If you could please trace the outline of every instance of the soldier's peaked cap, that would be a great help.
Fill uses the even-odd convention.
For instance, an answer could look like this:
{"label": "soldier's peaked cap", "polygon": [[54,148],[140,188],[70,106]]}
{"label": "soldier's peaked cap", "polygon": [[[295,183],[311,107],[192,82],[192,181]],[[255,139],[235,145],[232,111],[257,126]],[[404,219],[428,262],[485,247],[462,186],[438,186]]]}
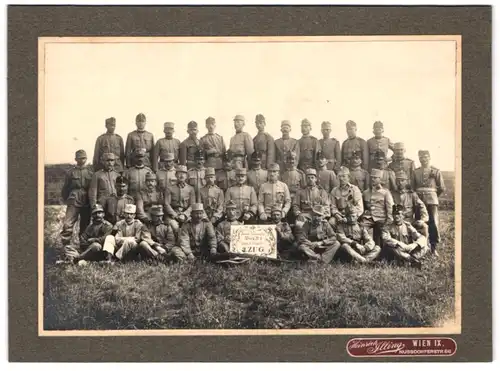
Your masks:
{"label": "soldier's peaked cap", "polygon": [[380,179],[383,175],[383,171],[379,169],[372,169],[371,172],[371,176],[376,177],[380,177]]}
{"label": "soldier's peaked cap", "polygon": [[200,150],[197,150],[195,154],[195,158],[199,160],[200,159],[205,159],[205,152],[203,150],[199,149]]}
{"label": "soldier's peaked cap", "polygon": [[226,209],[236,209],[237,206],[235,202],[231,200],[229,200],[225,205]]}
{"label": "soldier's peaked cap", "polygon": [[241,120],[239,121],[244,121],[245,119],[243,115],[238,114],[238,115],[235,116],[233,120],[234,121]]}
{"label": "soldier's peaked cap", "polygon": [[317,159],[320,160],[320,159],[324,159],[326,158],[323,152],[324,151],[319,150],[321,151],[318,151],[317,155]]}
{"label": "soldier's peaked cap", "polygon": [[331,128],[332,124],[328,121],[323,121],[321,125],[322,128]]}
{"label": "soldier's peaked cap", "polygon": [[136,122],[144,122],[146,121],[146,117],[145,114],[141,113],[139,113],[136,117]]}
{"label": "soldier's peaked cap", "polygon": [[194,203],[192,206],[192,210],[193,212],[196,211],[204,211],[204,208],[202,203]]}
{"label": "soldier's peaked cap", "polygon": [[146,149],[144,148],[136,148],[135,151],[135,156],[138,157],[144,157],[146,154]]}
{"label": "soldier's peaked cap", "polygon": [[314,207],[313,205],[312,212],[315,214],[320,216],[324,216],[324,211],[322,206],[320,205],[315,205]]}
{"label": "soldier's peaked cap", "polygon": [[353,151],[351,155],[351,158],[361,158],[361,156],[362,152],[360,151]]}
{"label": "soldier's peaked cap", "polygon": [[374,121],[373,128],[383,128],[384,126],[382,122],[380,121],[376,121],[375,123]]}
{"label": "soldier's peaked cap", "polygon": [[136,212],[136,205],[132,204],[127,204],[126,206],[125,204],[124,212],[126,213],[130,213],[135,214]]}
{"label": "soldier's peaked cap", "polygon": [[184,165],[178,165],[176,168],[176,172],[182,172],[187,173],[187,167]]}
{"label": "soldier's peaked cap", "polygon": [[408,179],[408,177],[405,171],[401,170],[396,172],[396,179]]}
{"label": "soldier's peaked cap", "polygon": [[384,160],[386,156],[383,150],[379,149],[377,149],[374,154],[376,158],[384,158]]}
{"label": "soldier's peaked cap", "polygon": [[128,184],[128,180],[127,178],[123,176],[123,172],[116,178],[115,183],[117,185],[126,185]]}
{"label": "soldier's peaked cap", "polygon": [[188,124],[188,129],[197,129],[198,125],[196,121],[190,121]]}
{"label": "soldier's peaked cap", "polygon": [[399,213],[400,212],[404,211],[404,206],[403,206],[399,204],[394,204],[393,206],[392,213],[395,214]]}
{"label": "soldier's peaked cap", "polygon": [[92,214],[99,212],[104,212],[103,206],[99,204],[96,204],[92,210]]}
{"label": "soldier's peaked cap", "polygon": [[349,175],[350,173],[348,168],[347,167],[341,166],[337,174],[338,175]]}
{"label": "soldier's peaked cap", "polygon": [[317,173],[315,169],[313,168],[307,168],[306,171],[306,175],[312,175],[317,176]]}
{"label": "soldier's peaked cap", "polygon": [[205,124],[214,123],[215,123],[215,118],[214,118],[210,116],[211,117],[206,118],[205,122],[207,123]]}
{"label": "soldier's peaked cap", "polygon": [[353,120],[348,120],[346,123],[346,127],[349,128],[355,127],[357,126],[356,122],[352,121]]}
{"label": "soldier's peaked cap", "polygon": [[111,153],[107,152],[109,153],[105,153],[102,155],[102,159],[105,160],[111,159],[115,159],[115,155],[112,153]]}
{"label": "soldier's peaked cap", "polygon": [[254,151],[251,155],[251,159],[253,160],[260,161],[262,157],[261,153],[259,152],[261,151]]}
{"label": "soldier's peaked cap", "polygon": [[281,125],[281,127],[286,126],[292,127],[291,126],[291,124],[289,120],[282,120]]}
{"label": "soldier's peaked cap", "polygon": [[163,208],[163,206],[161,205],[152,205],[150,209],[150,213],[151,215],[162,216],[164,215]]}
{"label": "soldier's peaked cap", "polygon": [[227,152],[223,154],[223,160],[227,162],[232,160],[232,152],[233,151],[229,150]]}
{"label": "soldier's peaked cap", "polygon": [[235,171],[236,175],[246,175],[247,173],[247,169],[245,168],[237,168]]}
{"label": "soldier's peaked cap", "polygon": [[273,164],[268,165],[268,170],[271,171],[280,171],[280,167],[279,164],[275,163],[271,163]]}
{"label": "soldier's peaked cap", "polygon": [[418,156],[430,155],[430,152],[427,150],[419,150],[418,152]]}
{"label": "soldier's peaked cap", "polygon": [[86,154],[85,150],[81,149],[82,150],[77,150],[75,153],[75,158],[87,158],[87,154]]}
{"label": "soldier's peaked cap", "polygon": [[165,122],[164,124],[164,128],[174,128],[175,126],[176,125],[172,122]]}
{"label": "soldier's peaked cap", "polygon": [[396,149],[403,149],[404,151],[405,147],[403,142],[397,142],[395,143],[393,148]]}
{"label": "soldier's peaked cap", "polygon": [[257,114],[255,118],[255,121],[258,122],[264,122],[265,120],[265,118],[263,114]]}
{"label": "soldier's peaked cap", "polygon": [[271,209],[271,213],[277,212],[281,214],[282,212],[282,207],[281,209],[280,205],[273,205]]}
{"label": "soldier's peaked cap", "polygon": [[156,180],[156,175],[154,173],[150,172],[149,171],[146,175],[146,180]]}
{"label": "soldier's peaked cap", "polygon": [[110,118],[106,118],[105,123],[106,124],[115,124],[116,122],[116,121],[115,117],[108,117]]}
{"label": "soldier's peaked cap", "polygon": [[301,125],[311,125],[311,122],[306,118],[305,118],[301,121]]}
{"label": "soldier's peaked cap", "polygon": [[205,170],[205,176],[215,176],[215,169],[212,167],[207,167]]}

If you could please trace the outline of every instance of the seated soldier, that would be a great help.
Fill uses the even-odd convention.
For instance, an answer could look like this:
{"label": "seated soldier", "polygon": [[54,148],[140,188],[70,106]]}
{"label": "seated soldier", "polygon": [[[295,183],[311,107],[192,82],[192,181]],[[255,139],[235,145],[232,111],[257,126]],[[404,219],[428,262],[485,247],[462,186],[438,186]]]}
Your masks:
{"label": "seated soldier", "polygon": [[330,263],[333,259],[340,247],[340,243],[337,241],[335,233],[332,227],[324,218],[324,208],[318,205],[313,207],[313,216],[311,220],[307,220],[301,225],[296,225],[294,229],[294,233],[298,246],[298,250],[305,255],[306,259],[326,263]]}
{"label": "seated soldier", "polygon": [[204,206],[205,213],[209,221],[215,226],[222,219],[224,211],[224,194],[222,190],[215,184],[215,179],[216,177],[214,168],[208,167],[205,172],[205,178],[206,184],[201,190],[201,202]]}
{"label": "seated soldier", "polygon": [[112,231],[115,235],[110,235],[105,238],[103,249],[113,255],[118,261],[126,261],[135,260],[139,258],[154,258],[158,256],[158,252],[151,247],[146,241],[151,238],[148,230],[145,225],[135,218],[136,214],[136,206],[128,204],[125,208],[125,219],[117,222]]}
{"label": "seated soldier", "polygon": [[297,245],[294,237],[293,232],[290,226],[286,221],[282,221],[283,216],[281,207],[278,204],[271,209],[271,223],[276,225],[277,239],[277,247],[278,257],[282,259],[290,259],[294,258],[297,254]]}
{"label": "seated soldier", "polygon": [[258,200],[254,188],[246,184],[247,176],[246,178],[247,168],[236,168],[237,185],[231,187],[226,191],[225,200],[227,202],[231,200],[234,201],[237,206],[236,211],[236,216],[240,221],[251,224],[257,213]]}
{"label": "seated soldier", "polygon": [[146,176],[146,188],[139,193],[136,198],[137,213],[137,217],[143,224],[148,225],[151,223],[151,219],[150,210],[152,206],[157,205],[164,205],[164,196],[162,192],[157,189],[157,179],[154,173],[147,173]]}
{"label": "seated soldier", "polygon": [[79,263],[79,265],[83,265],[87,263],[87,261],[111,261],[112,255],[103,250],[104,239],[112,232],[113,225],[104,219],[104,211],[101,205],[96,204],[92,212],[92,221],[91,223],[80,236],[80,248],[77,249],[70,245],[65,246],[65,251],[68,262]]}
{"label": "seated soldier", "polygon": [[105,199],[102,206],[104,210],[105,215],[105,219],[113,225],[115,225],[118,221],[123,220],[125,216],[124,211],[126,205],[130,204],[135,205],[135,201],[133,197],[128,194],[128,179],[120,175],[116,179],[116,195],[112,195],[106,198]]}
{"label": "seated soldier", "polygon": [[156,251],[162,256],[166,256],[175,246],[176,242],[175,235],[171,226],[163,223],[164,214],[162,205],[153,205],[150,210],[151,223],[148,228],[150,233],[151,239],[144,239],[150,246],[150,247]]}
{"label": "seated soldier", "polygon": [[341,249],[348,255],[349,259],[360,263],[364,263],[372,261],[380,255],[381,249],[380,247],[376,245],[366,228],[358,223],[358,214],[355,209],[347,207],[345,212],[346,216],[346,222],[337,224],[337,238],[341,245]]}
{"label": "seated soldier", "polygon": [[230,201],[225,204],[226,210],[226,219],[217,225],[216,230],[218,252],[222,253],[231,251],[230,250],[231,225],[242,225],[243,223],[237,220],[236,215],[236,204],[232,201]]}
{"label": "seated soldier", "polygon": [[210,222],[202,220],[205,214],[202,203],[196,203],[191,206],[191,218],[189,222],[184,223],[179,232],[179,236],[178,240],[179,246],[173,247],[171,255],[174,261],[181,262],[188,260],[193,261],[197,257],[205,259],[217,254],[217,241],[215,231],[213,226]]}
{"label": "seated soldier", "polygon": [[393,210],[393,222],[385,228],[382,233],[383,248],[387,253],[387,255],[395,258],[399,261],[408,262],[413,266],[420,268],[422,264],[420,259],[427,254],[430,250],[427,244],[426,238],[421,234],[408,222],[404,221],[404,207],[401,205],[394,205]]}
{"label": "seated soldier", "polygon": [[164,199],[164,209],[167,216],[167,221],[172,227],[176,236],[178,232],[181,224],[189,220],[191,213],[191,205],[195,203],[195,195],[193,187],[186,183],[187,175],[187,167],[183,165],[179,165],[176,170],[177,184],[171,186],[167,188]]}
{"label": "seated soldier", "polygon": [[312,219],[312,210],[315,205],[319,205],[323,207],[325,217],[329,218],[331,214],[330,205],[330,198],[328,193],[322,187],[317,185],[317,175],[316,170],[312,168],[308,168],[306,171],[306,187],[298,191],[292,208],[295,217],[297,217],[296,222],[303,222],[307,219]]}
{"label": "seated soldier", "polygon": [[338,223],[346,223],[345,211],[346,207],[349,207],[357,213],[358,217],[362,215],[364,209],[362,195],[358,187],[349,182],[349,170],[345,167],[342,166],[338,171],[339,186],[335,187],[330,194],[331,216],[329,223],[335,228]]}

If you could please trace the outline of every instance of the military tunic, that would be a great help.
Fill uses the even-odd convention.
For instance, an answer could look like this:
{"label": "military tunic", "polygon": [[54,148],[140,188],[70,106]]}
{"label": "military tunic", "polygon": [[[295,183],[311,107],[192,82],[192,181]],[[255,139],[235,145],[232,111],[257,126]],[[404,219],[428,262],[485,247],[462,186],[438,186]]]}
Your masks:
{"label": "military tunic", "polygon": [[200,144],[201,148],[205,151],[207,157],[205,165],[207,167],[211,167],[216,170],[222,170],[224,166],[223,165],[222,156],[226,151],[226,147],[224,142],[223,137],[216,133],[212,134],[208,133],[200,139]]}
{"label": "military tunic", "polygon": [[146,189],[140,192],[137,197],[137,219],[141,220],[143,223],[147,224],[151,221],[150,210],[153,205],[164,205],[164,196],[163,192],[156,190],[150,190],[146,188]]}
{"label": "military tunic", "polygon": [[406,158],[404,160],[398,161],[393,160],[388,166],[389,170],[390,169],[396,173],[400,171],[404,171],[410,181],[413,179],[413,174],[415,170],[415,166],[414,161]]}
{"label": "military tunic", "polygon": [[152,241],[161,245],[161,247],[167,250],[170,250],[176,246],[176,240],[175,235],[171,226],[162,223],[157,225],[150,224],[148,229],[150,233]]}
{"label": "military tunic", "polygon": [[381,150],[384,152],[385,157],[387,158],[388,150],[392,148],[392,144],[387,137],[375,138],[377,137],[371,137],[367,142],[368,149],[370,158],[369,159],[369,169],[376,168],[376,161],[375,157],[376,151]]}
{"label": "military tunic", "polygon": [[393,199],[395,204],[403,205],[404,209],[404,219],[409,222],[413,224],[416,220],[420,220],[424,222],[428,222],[429,216],[426,208],[424,203],[423,203],[415,192],[405,190],[403,191],[397,191],[392,193]]}
{"label": "military tunic", "polygon": [[292,204],[293,204],[296,195],[299,190],[305,186],[305,174],[301,170],[297,169],[291,169],[284,172],[281,177],[281,181],[285,183],[288,187],[290,193]]}
{"label": "military tunic", "polygon": [[141,192],[147,188],[146,183],[146,174],[152,172],[152,169],[146,166],[139,167],[135,166],[130,168],[124,173],[124,177],[128,179],[129,184],[128,189],[128,193],[136,199]]}
{"label": "military tunic", "polygon": [[192,222],[185,223],[180,230],[179,235],[179,247],[174,248],[172,251],[175,258],[182,261],[190,254],[197,256],[207,257],[211,249],[217,249],[217,239],[213,225],[209,222],[202,221],[194,225]]}
{"label": "military tunic", "polygon": [[253,139],[254,147],[254,151],[262,153],[261,163],[261,167],[266,170],[270,164],[275,162],[275,145],[273,137],[270,134],[262,132],[262,133],[259,132]]}
{"label": "military tunic", "polygon": [[[297,225],[295,227],[294,233],[298,246],[299,251],[303,252],[308,258],[319,259],[326,263],[330,263],[340,247],[340,243],[336,240],[336,235],[333,229],[327,221],[321,220],[318,225],[314,225],[311,220],[306,220],[301,226]],[[314,242],[318,242],[323,241],[323,248],[319,248],[314,245]]]}
{"label": "military tunic", "polygon": [[129,168],[135,165],[134,160],[134,151],[139,148],[143,148],[146,149],[146,154],[144,158],[144,166],[151,166],[154,162],[153,154],[154,142],[154,138],[153,134],[145,130],[143,131],[135,130],[128,134],[125,149],[125,153],[127,165]]}
{"label": "military tunic", "polygon": [[113,153],[115,156],[115,170],[119,172],[124,169],[125,158],[125,154],[123,138],[119,134],[114,134],[104,133],[97,138],[95,145],[93,160],[92,164],[95,172],[104,168],[101,162],[101,158],[104,153]]}
{"label": "military tunic", "polygon": [[165,203],[164,208],[167,215],[174,219],[177,214],[183,214],[186,218],[186,220],[189,220],[191,216],[191,205],[195,203],[195,197],[194,188],[188,184],[178,184],[166,189],[165,196]]}
{"label": "military tunic", "polygon": [[404,260],[408,260],[412,257],[417,258],[423,257],[428,251],[427,241],[425,237],[416,230],[409,222],[404,221],[400,226],[395,223],[392,223],[386,227],[382,233],[382,240],[386,251],[390,252],[397,257]]}
{"label": "military tunic", "polygon": [[228,170],[222,170],[224,171],[217,172],[216,175],[216,183],[219,188],[225,192],[226,191],[231,187],[237,184],[236,174],[234,170],[226,171]]}
{"label": "military tunic", "polygon": [[352,258],[357,261],[362,262],[372,261],[379,256],[381,249],[380,247],[376,245],[366,228],[358,224],[339,223],[337,234],[337,238],[341,244],[341,248]]}
{"label": "military tunic", "polygon": [[341,165],[341,155],[340,144],[338,140],[334,138],[330,138],[324,139],[323,138],[319,140],[319,145],[320,149],[327,160],[327,170],[333,170],[338,171]]}
{"label": "military tunic", "polygon": [[204,210],[209,220],[212,220],[212,218],[219,220],[223,217],[224,209],[224,194],[222,190],[218,186],[214,185],[210,186],[206,184],[201,190],[201,202],[204,206]]}
{"label": "military tunic", "polygon": [[318,183],[323,189],[329,193],[330,192],[338,185],[338,180],[336,175],[334,171],[333,170],[323,169],[318,169],[317,171],[317,175]]}
{"label": "military tunic", "polygon": [[294,212],[294,213],[299,212],[303,215],[308,217],[312,217],[313,206],[317,205],[321,205],[324,211],[325,217],[330,217],[330,203],[329,194],[324,189],[317,186],[308,186],[303,189],[299,190],[296,196],[292,207]]}
{"label": "military tunic", "polygon": [[300,157],[300,153],[299,144],[297,140],[293,138],[284,139],[280,138],[275,141],[275,153],[276,163],[279,164],[281,173],[285,172],[286,166],[286,157],[289,152],[294,152],[299,159]]}
{"label": "military tunic", "polygon": [[258,202],[256,193],[253,187],[246,185],[236,185],[231,187],[226,191],[225,198],[225,202],[232,201],[236,204],[236,218],[239,219],[246,212],[248,212],[255,216],[257,212],[257,208]]}
{"label": "military tunic", "polygon": [[357,217],[361,216],[364,211],[363,200],[361,192],[358,187],[351,184],[348,184],[344,186],[338,186],[334,188],[330,194],[331,215],[334,217],[340,214],[341,216],[344,211],[339,209],[342,201],[339,200],[343,199],[344,203],[356,212]]}
{"label": "military tunic", "polygon": [[168,170],[169,169],[158,170],[156,174],[157,178],[157,186],[160,191],[165,192],[167,188],[177,184],[176,170],[174,166],[172,169]]}
{"label": "military tunic", "polygon": [[370,181],[371,183],[370,175],[367,171],[360,167],[355,167],[357,168],[349,168],[349,173],[350,183],[356,186],[362,191],[364,191],[370,188]]}
{"label": "military tunic", "polygon": [[243,223],[236,220],[233,221],[225,220],[217,225],[216,230],[217,241],[218,247],[218,251],[222,253],[230,251],[231,233],[231,225],[242,225]]}
{"label": "military tunic", "polygon": [[267,170],[261,169],[257,170],[253,169],[247,172],[247,184],[251,186],[255,189],[256,193],[258,193],[259,189],[262,184],[266,183],[268,178],[268,174]]}
{"label": "military tunic", "polygon": [[201,196],[200,192],[201,188],[205,186],[206,182],[205,177],[205,168],[200,169],[196,168],[193,168],[188,171],[188,174],[187,183],[193,187],[195,191],[195,196],[196,202],[201,202]]}
{"label": "military tunic", "polygon": [[116,179],[120,174],[114,170],[109,171],[102,169],[93,174],[90,185],[89,190],[89,200],[91,209],[98,203],[103,204],[106,198],[112,195],[116,195],[116,186],[115,188]]}
{"label": "military tunic", "polygon": [[103,207],[105,214],[105,219],[114,225],[120,220],[122,220],[125,218],[124,211],[126,205],[130,204],[135,205],[135,201],[133,197],[127,194],[121,196],[113,195],[106,198]]}
{"label": "military tunic", "polygon": [[396,179],[396,177],[394,171],[390,169],[386,168],[387,169],[382,169],[381,185],[386,189],[392,192],[393,191],[397,190]]}
{"label": "military tunic", "polygon": [[154,147],[153,153],[153,157],[152,168],[155,172],[158,170],[158,163],[160,158],[168,153],[172,153],[174,156],[174,162],[177,162],[179,160],[180,140],[176,138],[169,139],[165,138],[160,138],[156,143]]}
{"label": "military tunic", "polygon": [[373,188],[372,188],[363,192],[363,197],[365,213],[362,217],[362,222],[366,227],[373,228],[373,238],[376,244],[380,246],[382,243],[381,238],[383,229],[385,225],[392,223],[393,219],[392,210],[394,204],[391,192],[382,187],[378,188]]}
{"label": "military tunic", "polygon": [[200,149],[200,141],[197,137],[195,140],[189,137],[180,144],[179,151],[179,165],[187,165],[188,170],[194,168],[196,165],[196,157],[195,159],[196,154]]}
{"label": "military tunic", "polygon": [[319,141],[316,137],[308,135],[307,136],[303,135],[298,141],[300,155],[298,156],[299,160],[298,167],[300,170],[304,171],[308,168],[315,168],[315,161],[317,154],[320,149]]}
{"label": "military tunic", "polygon": [[274,182],[267,182],[261,185],[259,189],[258,198],[258,209],[259,215],[265,213],[269,219],[271,215],[271,211],[273,206],[279,206],[282,210],[285,216],[290,209],[291,205],[291,198],[289,190],[287,185],[279,180]]}
{"label": "military tunic", "polygon": [[366,141],[364,139],[357,137],[352,138],[347,138],[343,143],[341,148],[342,162],[343,166],[349,166],[349,161],[354,151],[355,152],[361,152],[362,166],[365,170],[368,169],[369,163],[369,153]]}
{"label": "military tunic", "polygon": [[88,194],[94,172],[90,168],[86,166],[80,168],[75,166],[66,173],[65,180],[61,193],[61,195],[66,204],[78,208],[89,207],[89,196]]}
{"label": "military tunic", "polygon": [[233,166],[235,166],[237,162],[241,162],[241,167],[247,167],[247,160],[249,161],[251,155],[254,151],[254,145],[253,141],[251,137],[248,133],[244,132],[240,132],[235,134],[230,140],[230,144],[229,149],[233,155]]}

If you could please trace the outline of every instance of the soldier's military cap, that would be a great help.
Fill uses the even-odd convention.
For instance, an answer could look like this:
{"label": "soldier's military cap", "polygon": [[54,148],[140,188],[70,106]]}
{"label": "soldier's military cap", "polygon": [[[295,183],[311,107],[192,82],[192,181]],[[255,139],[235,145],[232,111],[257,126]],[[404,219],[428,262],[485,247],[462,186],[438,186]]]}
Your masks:
{"label": "soldier's military cap", "polygon": [[279,164],[275,163],[271,163],[273,164],[268,165],[268,171],[280,171],[280,167]]}
{"label": "soldier's military cap", "polygon": [[195,159],[198,160],[205,159],[205,153],[204,151],[200,149],[201,150],[196,151],[195,155]]}
{"label": "soldier's military cap", "polygon": [[312,175],[317,176],[317,173],[315,169],[313,168],[307,168],[306,171],[306,175]]}
{"label": "soldier's military cap", "polygon": [[106,126],[108,124],[114,124],[116,123],[116,119],[114,117],[110,117],[106,119],[105,122]]}
{"label": "soldier's military cap", "polygon": [[352,208],[348,206],[344,208],[345,215],[356,215],[357,212],[355,208]]}
{"label": "soldier's military cap", "polygon": [[146,149],[144,148],[136,148],[135,151],[135,156],[138,157],[144,157],[146,154]]}
{"label": "soldier's military cap", "polygon": [[109,153],[105,153],[102,155],[102,159],[105,160],[111,159],[115,159],[115,155],[112,153],[111,153],[107,152]]}
{"label": "soldier's military cap", "polygon": [[257,114],[255,118],[255,121],[258,122],[265,122],[265,118],[264,115],[260,114]]}
{"label": "soldier's military cap", "polygon": [[286,161],[288,162],[292,162],[297,158],[297,154],[293,151],[289,151],[286,156]]}
{"label": "soldier's military cap", "polygon": [[215,169],[213,167],[209,167],[205,169],[205,176],[215,176]]}
{"label": "soldier's military cap", "polygon": [[173,153],[169,152],[168,152],[160,155],[160,161],[173,161],[175,158]]}
{"label": "soldier's military cap", "polygon": [[215,123],[215,118],[214,118],[210,116],[211,117],[209,117],[205,120],[206,124],[213,123]]}
{"label": "soldier's military cap", "polygon": [[174,128],[175,126],[176,125],[172,122],[165,122],[164,125],[164,129],[167,128]]}
{"label": "soldier's military cap", "polygon": [[161,205],[152,205],[150,209],[150,213],[151,215],[162,216],[164,215],[163,208],[163,206]]}
{"label": "soldier's military cap", "polygon": [[236,203],[231,200],[230,199],[227,203],[226,201],[225,208],[228,209],[236,209],[237,206]]}
{"label": "soldier's military cap", "polygon": [[395,150],[398,149],[403,149],[404,151],[405,147],[403,142],[396,142],[393,147]]}
{"label": "soldier's military cap", "polygon": [[146,117],[143,113],[139,113],[136,117],[136,122],[144,122],[146,121]]}
{"label": "soldier's military cap", "polygon": [[77,150],[75,153],[75,158],[87,158],[87,154],[86,154],[85,150]]}
{"label": "soldier's military cap", "polygon": [[282,208],[278,205],[273,205],[271,209],[271,213],[273,213],[277,212],[281,214],[282,212]]}
{"label": "soldier's military cap", "polygon": [[245,119],[243,115],[239,115],[239,114],[235,116],[233,120],[234,121],[239,121],[237,120],[244,121],[245,121]]}
{"label": "soldier's military cap", "polygon": [[381,178],[383,175],[383,171],[379,169],[372,169],[371,172],[371,176],[373,177],[377,177]]}
{"label": "soldier's military cap", "polygon": [[353,120],[348,120],[346,123],[346,127],[348,128],[352,128],[357,126],[356,122],[352,121]]}
{"label": "soldier's military cap", "polygon": [[385,159],[386,157],[386,156],[383,150],[379,149],[377,149],[374,154],[376,159],[383,159],[381,158]]}
{"label": "soldier's military cap", "polygon": [[307,118],[306,118],[301,121],[301,125],[309,125],[310,127],[311,123]]}
{"label": "soldier's military cap", "polygon": [[103,206],[99,204],[96,204],[92,210],[92,214],[99,212],[104,212]]}
{"label": "soldier's military cap", "polygon": [[392,213],[394,214],[398,214],[400,212],[404,212],[405,210],[404,206],[399,204],[394,204],[393,207]]}
{"label": "soldier's military cap", "polygon": [[330,129],[332,125],[331,124],[329,121],[323,121],[321,125],[322,129],[325,128],[326,128]]}
{"label": "soldier's military cap", "polygon": [[192,206],[192,210],[193,212],[196,211],[204,211],[204,208],[202,203],[194,203]]}
{"label": "soldier's military cap", "polygon": [[356,158],[356,159],[361,158],[362,152],[360,151],[353,151],[351,154],[351,159]]}
{"label": "soldier's military cap", "polygon": [[235,174],[238,175],[246,175],[247,173],[247,169],[245,168],[239,168],[235,169]]}
{"label": "soldier's military cap", "polygon": [[282,120],[281,125],[281,127],[286,126],[292,127],[291,126],[291,124],[289,120]]}
{"label": "soldier's military cap", "polygon": [[380,121],[375,121],[377,122],[374,122],[373,126],[374,130],[376,128],[383,128],[383,123]]}
{"label": "soldier's military cap", "polygon": [[260,151],[254,151],[251,155],[251,160],[256,162],[260,162],[262,157]]}
{"label": "soldier's military cap", "polygon": [[430,152],[427,150],[419,150],[418,152],[418,156],[421,157],[421,156],[430,155]]}
{"label": "soldier's military cap", "polygon": [[193,121],[190,121],[188,124],[188,129],[197,129],[198,127],[198,126],[197,122]]}
{"label": "soldier's military cap", "polygon": [[343,166],[341,166],[337,174],[337,175],[341,176],[339,175],[349,175],[350,173],[349,169],[347,167]]}
{"label": "soldier's military cap", "polygon": [[132,204],[127,204],[126,206],[125,204],[124,212],[127,213],[135,214],[136,212],[136,205]]}
{"label": "soldier's military cap", "polygon": [[176,172],[182,172],[187,173],[187,166],[183,165],[178,165],[176,168]]}
{"label": "soldier's military cap", "polygon": [[123,172],[121,172],[119,176],[116,178],[115,183],[117,186],[122,185],[126,185],[128,184],[128,180],[127,178],[123,176]]}
{"label": "soldier's military cap", "polygon": [[323,159],[327,159],[326,158],[323,152],[323,151],[319,150],[321,151],[318,151],[317,155],[317,159],[319,160]]}
{"label": "soldier's military cap", "polygon": [[405,171],[401,170],[396,172],[396,179],[408,179],[408,177]]}
{"label": "soldier's military cap", "polygon": [[232,151],[228,150],[227,152],[223,154],[223,160],[226,162],[230,162],[232,159]]}
{"label": "soldier's military cap", "polygon": [[146,175],[145,179],[148,180],[156,180],[156,175],[154,173],[150,172],[149,171]]}
{"label": "soldier's military cap", "polygon": [[314,207],[313,205],[312,212],[315,214],[320,216],[324,216],[324,211],[323,206],[319,205],[315,205]]}

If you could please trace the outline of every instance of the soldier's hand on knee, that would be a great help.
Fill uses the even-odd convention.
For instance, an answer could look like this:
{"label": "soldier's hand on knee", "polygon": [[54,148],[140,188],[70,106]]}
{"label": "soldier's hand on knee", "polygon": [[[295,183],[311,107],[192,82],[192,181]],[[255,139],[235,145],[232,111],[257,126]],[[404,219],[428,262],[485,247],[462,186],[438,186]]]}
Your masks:
{"label": "soldier's hand on knee", "polygon": [[251,214],[249,213],[244,213],[243,218],[243,220],[247,221],[251,218]]}
{"label": "soldier's hand on knee", "polygon": [[260,220],[265,221],[267,220],[267,214],[265,213],[261,213],[260,216]]}
{"label": "soldier's hand on knee", "polygon": [[182,214],[178,216],[177,219],[179,222],[183,222],[182,223],[186,221],[186,216]]}
{"label": "soldier's hand on knee", "polygon": [[190,252],[187,256],[187,259],[191,261],[193,261],[195,258],[193,254],[191,253]]}
{"label": "soldier's hand on knee", "polygon": [[216,248],[211,248],[210,251],[210,255],[214,255],[218,253],[217,252]]}

